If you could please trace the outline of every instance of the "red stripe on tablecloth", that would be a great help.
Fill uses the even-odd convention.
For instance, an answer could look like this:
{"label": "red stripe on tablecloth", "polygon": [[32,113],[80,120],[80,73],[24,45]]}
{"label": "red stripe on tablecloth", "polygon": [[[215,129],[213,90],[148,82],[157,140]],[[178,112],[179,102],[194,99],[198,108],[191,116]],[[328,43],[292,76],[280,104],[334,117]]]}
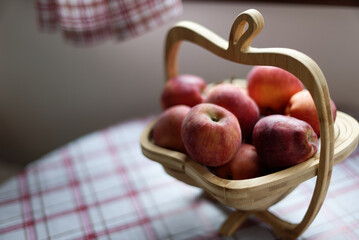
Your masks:
{"label": "red stripe on tablecloth", "polygon": [[125,1],[110,1],[106,0],[86,1],[82,0],[74,1],[39,1],[36,2],[38,25],[41,30],[51,32],[55,31],[60,27],[63,32],[64,39],[75,45],[82,45],[80,46],[91,45],[103,41],[106,37],[111,36],[116,37],[118,41],[130,37],[134,37],[152,28],[162,24],[180,14],[182,10],[182,2],[178,0],[174,1],[134,1],[130,4]]}
{"label": "red stripe on tablecloth", "polygon": [[[348,224],[344,224],[341,218],[334,213],[329,207],[324,207],[322,214],[325,214],[333,218],[331,221],[335,227],[334,229],[328,231],[322,232],[310,237],[310,239],[325,239],[337,235],[341,233],[350,233],[350,228],[357,227],[359,226],[359,222],[352,223]],[[351,183],[350,185],[333,190],[333,189],[329,190],[327,194],[327,198],[335,198],[339,195],[358,189],[359,181],[355,183]],[[304,201],[303,202],[297,203],[291,206],[288,206],[284,209],[279,209],[280,214],[278,215],[286,214],[289,212],[294,211],[298,209],[302,209],[308,206],[309,202]],[[350,177],[356,176],[354,172],[343,162],[335,167],[344,169]],[[306,191],[310,197],[314,190],[309,188],[307,184],[302,184],[300,187],[301,190]],[[359,239],[357,235],[354,239]],[[354,157],[355,155],[350,156]]]}
{"label": "red stripe on tablecloth", "polygon": [[163,8],[160,10],[156,9],[156,5],[155,1],[151,0],[153,1],[148,1],[149,8],[151,9],[151,15],[153,19],[157,21],[157,25],[158,24],[161,22],[159,18],[161,12],[165,12],[167,9],[168,8]]}
{"label": "red stripe on tablecloth", "polygon": [[[31,221],[30,222],[26,222],[26,223],[8,227],[9,228],[4,229],[0,229],[0,233],[9,232],[23,227],[29,225],[33,224]],[[68,210],[70,211],[62,212],[64,213],[55,214],[51,216],[48,216],[48,219],[52,219],[63,215],[70,214],[74,211],[72,210]],[[354,186],[348,186],[347,188],[341,189],[336,190],[342,192],[344,191],[347,192],[357,188]],[[297,203],[295,206],[292,206],[293,210],[299,208],[297,207],[302,207],[307,204],[304,202],[303,202],[298,205]],[[112,198],[102,202],[103,203],[114,201],[120,198],[116,197],[113,197],[115,198]],[[133,192],[131,192],[126,195],[121,196],[121,198],[128,197],[130,193],[131,194],[136,194]],[[44,221],[44,219],[40,219],[40,220],[35,221],[35,223],[42,222]],[[142,189],[141,191],[137,191],[139,192],[146,191],[152,188],[146,188],[148,189]],[[102,203],[100,203],[93,205],[89,205],[89,207],[94,206],[100,205]],[[309,192],[310,191],[305,185],[305,189],[309,190],[307,191]],[[160,187],[161,186],[157,186],[153,188]],[[27,196],[23,195],[22,198]],[[168,184],[164,184],[162,185],[166,185]],[[176,182],[175,179],[174,182]],[[288,210],[287,208],[286,211]]]}
{"label": "red stripe on tablecloth", "polygon": [[[325,214],[330,216],[332,220],[329,222],[332,222],[335,227],[335,231],[332,230],[328,231],[322,232],[315,236],[315,238],[318,238],[320,235],[320,239],[326,239],[330,236],[336,235],[344,233],[349,232],[350,227],[346,224],[343,221],[340,216],[338,216],[331,210],[332,209],[328,207],[322,212]],[[352,237],[351,239],[353,239]]]}
{"label": "red stripe on tablecloth", "polygon": [[[164,7],[160,9],[156,8],[156,4],[155,1],[150,1],[149,4],[151,8],[151,11],[152,19],[155,20],[157,25],[161,24],[163,22],[160,16],[161,16],[163,12],[167,12],[173,6],[162,6]],[[178,7],[177,5],[176,7]]]}
{"label": "red stripe on tablecloth", "polygon": [[[359,222],[356,222],[345,225],[342,225],[339,229],[336,227],[331,229],[324,232],[319,233],[316,235],[310,237],[310,240],[317,240],[328,239],[329,237],[333,237],[333,236],[351,232],[350,229],[357,229],[359,226]],[[359,236],[355,235],[352,236],[355,237],[351,239],[359,239]]]}
{"label": "red stripe on tablecloth", "polygon": [[[58,167],[62,167],[63,165],[64,164],[60,161],[45,162],[41,162],[41,158],[38,164],[28,168],[26,168],[27,174],[37,171],[37,170],[42,171],[50,170]],[[95,158],[99,155],[101,155],[108,152],[108,150],[106,149],[99,149],[97,150],[88,152],[84,152],[82,158],[75,160],[79,162],[90,161],[87,159],[91,159],[91,160]],[[138,139],[135,139],[131,141],[127,143],[127,144],[132,146],[137,145],[139,141]],[[116,145],[115,148],[120,148],[122,147]],[[151,161],[146,161],[146,164],[151,163]],[[141,166],[140,164],[139,167]]]}
{"label": "red stripe on tablecloth", "polygon": [[108,13],[102,13],[104,14],[100,14],[90,17],[92,18],[86,17],[78,17],[74,18],[68,17],[65,18],[60,15],[59,17],[59,21],[65,30],[74,30],[82,32],[95,30],[96,29],[107,29],[109,32],[111,29],[108,25],[109,18],[108,17]]}
{"label": "red stripe on tablecloth", "polygon": [[359,180],[359,175],[354,172],[353,171],[347,164],[348,163],[344,161],[344,163],[343,161],[340,165],[350,176],[351,177],[357,180]]}
{"label": "red stripe on tablecloth", "polygon": [[[154,5],[153,1],[149,1],[151,2],[147,3],[147,9],[148,7],[151,11],[151,15],[147,17],[143,17],[141,14],[141,20],[137,21],[142,25],[147,27],[148,28],[149,21],[154,20],[156,21],[156,25],[158,25],[162,22],[159,21],[159,17],[160,13],[156,11],[155,7],[154,9]],[[134,24],[133,22],[132,24]]]}
{"label": "red stripe on tablecloth", "polygon": [[[130,35],[132,36],[137,34],[137,32],[133,24],[131,24],[131,20],[130,19],[131,15],[129,13],[131,9],[127,9],[129,8],[121,1],[118,1],[118,2],[120,6],[120,11],[117,13],[113,13],[112,17],[114,18],[113,24],[114,22],[115,24],[117,20],[116,17],[121,16],[121,17],[126,23],[125,30],[129,31],[131,33]],[[117,28],[116,26],[115,29]],[[116,10],[118,10],[117,8]]]}
{"label": "red stripe on tablecloth", "polygon": [[[107,233],[104,231],[97,232],[96,235],[97,237],[106,236],[106,234],[110,234],[113,233],[127,229],[144,224],[146,224],[150,221],[147,219],[142,219],[137,221],[125,224],[114,227],[108,230],[108,233]],[[74,239],[77,240],[83,240],[83,237],[79,237],[81,238]]]}
{"label": "red stripe on tablecloth", "polygon": [[[344,170],[348,175],[348,178],[350,175],[351,181],[355,181],[350,184],[351,185],[343,186],[341,188],[333,189],[329,189],[327,193],[327,198],[334,198],[341,194],[342,194],[353,191],[353,190],[358,189],[359,185],[359,179],[357,175],[355,174],[351,168],[347,166],[347,163],[343,162],[339,164],[334,167],[339,168],[340,168]],[[304,201],[290,206],[288,206],[284,209],[280,209],[278,210],[281,214],[285,214],[292,211],[308,206],[309,202]],[[313,194],[313,190],[308,187],[307,184],[303,183],[305,184],[300,185],[300,189],[307,192],[309,197]],[[350,158],[354,157],[357,155],[359,155],[359,151],[354,154],[351,155]]]}
{"label": "red stripe on tablecloth", "polygon": [[[44,220],[44,225],[45,231],[48,237],[49,236],[50,236],[49,224],[48,224],[46,212],[46,205],[44,201],[43,192],[44,191],[40,190],[39,193],[39,198],[41,205],[41,206],[40,210]],[[41,189],[41,184],[39,177],[38,171],[39,170],[35,168],[35,172],[34,174],[36,177],[36,185],[40,187],[38,188]]]}
{"label": "red stripe on tablecloth", "polygon": [[[118,155],[116,155],[116,148],[114,148],[112,143],[108,135],[108,131],[103,131],[103,135],[105,142],[106,142],[109,153],[112,155],[112,159],[114,163],[114,165],[119,174],[122,178],[128,192],[131,193],[130,196],[132,202],[135,208],[137,213],[140,220],[147,219],[143,210],[138,200],[136,191],[134,191],[134,187],[132,186],[130,181],[127,175],[127,170],[120,165],[119,166],[120,161],[118,157]],[[144,222],[140,224],[144,227],[147,238],[155,240],[155,235],[151,227],[147,224],[149,222]]]}
{"label": "red stripe on tablecloth", "polygon": [[336,191],[332,190],[328,191],[327,196],[331,198],[334,198],[339,195],[342,194],[349,192],[351,192],[351,191],[359,188],[359,182],[357,182],[357,183],[349,185],[345,187],[342,187],[339,189],[334,190]]}
{"label": "red stripe on tablecloth", "polygon": [[[24,222],[24,223],[15,225],[0,229],[0,234],[5,233],[28,226],[32,226],[36,223],[46,222],[46,221],[69,214],[73,213],[75,209],[65,211],[47,216],[34,220]],[[28,168],[22,174],[27,175],[31,172],[34,176],[38,172],[45,171],[48,169],[60,167],[65,164],[59,160],[64,160],[60,159],[49,163],[41,161],[38,164]],[[31,195],[20,192],[20,196],[15,199],[0,202],[0,205],[4,205],[23,199],[44,195],[51,192],[63,189],[70,186],[66,184],[62,186],[58,186],[40,191],[35,192],[31,193]],[[130,196],[130,194],[134,195],[134,192],[129,192],[127,195],[117,196],[110,198],[98,203],[90,205],[86,207],[99,206],[104,203],[115,201],[119,199],[125,198]],[[163,184],[158,184],[154,186],[144,188],[136,192],[143,192],[165,186],[170,184],[174,184],[176,181],[171,179]],[[102,173],[92,177],[99,179],[111,175],[118,174],[114,171]],[[150,161],[143,161],[143,162],[134,164],[135,168],[147,167],[153,163]],[[145,117],[135,121],[144,125],[153,117]],[[103,149],[99,151],[96,151],[86,155],[85,158],[91,155],[93,158],[97,154],[103,153]],[[31,206],[27,205],[28,209],[22,212],[26,214],[32,214],[33,211],[29,208]],[[91,181],[91,176],[88,176],[80,181],[84,183]],[[115,130],[119,127],[124,126],[126,122],[110,128]],[[77,181],[72,181],[72,186],[80,184],[80,183],[77,179]],[[85,210],[85,207],[83,205],[77,210]],[[138,142],[132,141],[128,144],[134,144]],[[133,121],[129,121],[128,123],[133,123]],[[81,157],[80,161],[84,161]],[[58,152],[64,151],[63,149]]]}
{"label": "red stripe on tablecloth", "polygon": [[[199,206],[201,205],[201,202],[196,202],[193,206],[193,210],[198,216],[200,220],[207,229],[211,232],[217,233],[218,229],[214,229],[214,228],[210,222],[210,221],[207,220],[207,216],[204,214]],[[188,188],[184,185],[180,185],[181,189],[182,188],[184,193],[189,197],[191,197],[191,193],[190,193]],[[218,234],[211,236],[211,239],[220,239],[219,235]]]}
{"label": "red stripe on tablecloth", "polygon": [[25,227],[26,233],[26,239],[35,240],[36,238],[36,233],[34,227],[34,220],[32,214],[30,199],[29,191],[28,191],[26,171],[22,171],[18,177],[18,180],[20,185],[19,189],[21,198],[20,198],[22,205],[23,212],[22,219],[26,222],[22,225]]}
{"label": "red stripe on tablecloth", "polygon": [[[108,35],[111,30],[109,24],[109,7],[107,1],[93,2],[85,3],[82,1],[74,4],[70,4],[67,2],[63,4],[58,4],[58,20],[64,32],[65,37],[75,40],[88,40]],[[76,16],[72,15],[68,16],[64,16],[63,11],[66,11],[71,14],[73,10],[77,10],[81,16]],[[93,15],[91,16],[86,15],[86,9],[90,9],[93,10]],[[103,8],[101,12],[95,11],[99,6]]]}
{"label": "red stripe on tablecloth", "polygon": [[[148,24],[152,21],[154,21],[156,26],[161,25],[159,24],[165,23],[161,17],[163,13],[167,12],[174,7],[175,9],[180,7],[181,2],[174,2],[177,3],[169,6],[160,6],[163,8],[156,8],[155,5],[156,3],[153,1],[149,3],[145,2],[147,3],[136,2],[128,6],[124,6],[120,1],[120,7],[113,10],[112,14],[112,18],[114,25],[114,31],[120,36],[125,32],[129,32],[129,36],[134,36],[140,34],[143,30],[138,27],[143,27],[147,30],[152,27]],[[120,20],[126,23],[124,26],[119,26],[115,24]],[[149,13],[150,12],[148,16],[143,16],[142,12],[148,9]],[[133,20],[133,16],[138,16],[142,19]]]}
{"label": "red stripe on tablecloth", "polygon": [[83,229],[86,234],[93,234],[93,230],[90,218],[87,211],[86,211],[88,207],[85,203],[82,197],[82,195],[78,186],[79,186],[79,182],[74,171],[71,157],[69,155],[68,149],[64,148],[62,153],[63,157],[63,161],[65,166],[67,170],[68,176],[70,181],[69,186],[72,190],[75,198],[76,203],[76,207],[75,212],[79,213],[81,217],[82,225]]}
{"label": "red stripe on tablecloth", "polygon": [[[91,188],[91,196],[93,197],[94,201],[93,203],[99,205],[100,205],[100,202],[96,193],[96,190],[93,184],[93,182],[94,182],[100,178],[92,177],[92,175],[90,173],[89,168],[87,164],[82,164],[83,168],[82,169],[89,178],[89,183],[87,184],[89,188],[90,190]],[[97,222],[97,224],[101,224],[108,236],[108,228],[105,221],[106,220],[100,208],[96,208],[96,210],[99,216],[100,216],[100,220],[95,222]],[[81,153],[78,157],[79,162],[84,162],[85,160],[85,158],[82,151],[81,152]],[[96,234],[91,234],[91,236],[86,236],[86,240],[87,239],[93,236],[94,236],[95,238]]]}
{"label": "red stripe on tablecloth", "polygon": [[42,11],[52,11],[56,12],[57,5],[55,1],[46,1],[46,3],[44,3],[40,1],[36,1],[35,4],[36,9]]}
{"label": "red stripe on tablecloth", "polygon": [[[96,207],[109,203],[133,196],[134,195],[144,192],[168,186],[169,185],[174,185],[178,184],[177,180],[173,179],[169,179],[169,180],[160,184],[153,186],[144,188],[136,192],[132,191],[128,192],[124,195],[119,196],[115,196],[101,201],[90,204],[87,205],[87,209],[92,207]],[[0,234],[1,234],[16,230],[33,223],[34,224],[42,223],[46,220],[56,219],[56,218],[71,214],[77,209],[70,209],[61,212],[50,215],[47,216],[42,218],[36,219],[32,222],[27,222],[20,224],[15,225],[0,229]],[[85,208],[82,209],[85,210]]]}
{"label": "red stripe on tablecloth", "polygon": [[[81,184],[90,182],[92,178],[100,180],[107,177],[114,175],[118,175],[118,171],[107,171],[99,174],[93,176],[93,177],[89,175],[79,181],[79,185],[81,182]],[[31,193],[31,197],[35,197],[40,195],[41,194],[45,194],[57,191],[68,188],[68,184],[63,184],[65,185],[60,185],[42,190],[35,191]],[[147,162],[143,162],[136,164],[135,163],[132,167],[136,169],[144,168],[149,166],[154,163],[148,161]],[[0,206],[6,205],[19,200],[19,197],[16,197],[16,198],[4,200],[5,201],[0,201]],[[23,197],[21,194],[20,198]],[[29,173],[27,170],[27,174]]]}
{"label": "red stripe on tablecloth", "polygon": [[[90,182],[92,178],[97,179],[101,179],[105,178],[109,176],[116,175],[118,174],[117,171],[105,171],[107,172],[102,172],[99,174],[92,176],[87,176],[79,181],[79,183],[86,183]],[[64,164],[59,164],[59,162],[54,162],[54,164],[46,164],[46,166],[35,166],[34,168],[30,168],[25,170],[27,174],[31,173],[35,174],[35,171],[44,171],[52,169],[58,167],[62,167],[60,166]],[[41,195],[39,194],[44,194],[49,193],[60,190],[68,188],[68,184],[63,184],[65,185],[60,185],[53,187],[48,188],[44,190],[34,191],[31,195],[32,197],[37,196]],[[149,161],[145,161],[143,162],[137,163],[130,166],[136,169],[145,168],[153,164],[153,162]],[[100,150],[89,154],[85,154],[85,156],[79,159],[79,163],[84,161],[84,159],[88,159],[91,154],[91,158],[95,158],[97,154],[98,155],[99,155],[103,154],[104,150]],[[4,200],[5,201],[0,201],[0,206],[8,204],[19,200],[19,197],[16,197],[16,198]]]}
{"label": "red stripe on tablecloth", "polygon": [[[183,212],[188,211],[200,206],[200,205],[205,204],[205,201],[201,201],[199,202],[193,202],[193,203],[183,207],[175,209],[176,210],[169,211],[164,214],[158,214],[151,217],[145,217],[129,223],[113,227],[108,230],[109,233],[113,233],[131,228],[135,227],[136,226],[147,225],[151,222],[169,217],[170,217]],[[104,231],[100,231],[96,233],[98,237],[103,236],[107,233]],[[212,232],[207,235],[208,236],[217,236],[217,229],[216,232]],[[81,239],[83,238],[79,238],[77,239]]]}

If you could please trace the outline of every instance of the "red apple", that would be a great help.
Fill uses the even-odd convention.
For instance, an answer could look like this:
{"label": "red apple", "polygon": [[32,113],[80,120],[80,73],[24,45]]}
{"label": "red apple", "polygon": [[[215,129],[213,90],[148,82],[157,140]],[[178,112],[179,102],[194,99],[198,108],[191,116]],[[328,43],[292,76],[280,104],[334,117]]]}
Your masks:
{"label": "red apple", "polygon": [[239,148],[239,149],[232,159],[227,163],[223,165],[213,168],[216,175],[222,178],[233,180],[240,180],[258,177],[263,175],[263,171],[260,165],[258,160],[258,156],[254,146],[249,144],[242,143]]}
{"label": "red apple", "polygon": [[203,102],[202,92],[203,92],[206,86],[205,81],[201,77],[193,75],[188,75],[184,74],[170,79],[167,81],[162,92],[161,99],[162,109],[166,109],[172,106],[177,105],[186,105],[192,107],[198,104]]}
{"label": "red apple", "polygon": [[[308,90],[303,90],[293,95],[290,99],[285,110],[285,114],[299,119],[309,123],[314,130],[318,137],[320,136],[320,127],[318,113],[312,97]],[[330,99],[333,115],[333,121],[335,121],[336,117],[337,108],[332,99]]]}
{"label": "red apple", "polygon": [[260,110],[262,115],[279,114],[283,114],[286,106],[291,96],[299,91],[303,90],[303,85],[300,80],[290,73],[282,69],[277,67],[267,66],[257,66],[252,68],[247,77],[248,85],[248,93],[251,98],[256,102]]}
{"label": "red apple", "polygon": [[155,144],[162,147],[178,151],[185,153],[185,148],[181,136],[181,129],[183,121],[186,115],[190,111],[190,107],[183,105],[177,105],[167,109],[161,113],[156,122],[152,130],[152,134],[153,138]]}
{"label": "red apple", "polygon": [[311,126],[307,123],[301,120],[292,117],[281,115],[271,115],[260,119],[254,127],[253,138],[254,145],[258,154],[260,163],[270,169],[275,170],[286,168],[302,162],[313,156],[317,152],[318,146],[318,138]]}
{"label": "red apple", "polygon": [[212,103],[220,106],[225,108],[234,114],[237,118],[239,122],[241,128],[242,134],[242,138],[245,139],[251,137],[254,125],[259,119],[259,109],[257,105],[252,98],[245,94],[243,92],[240,88],[228,83],[222,83],[224,84],[219,84],[210,89],[205,99],[205,102]]}
{"label": "red apple", "polygon": [[204,165],[212,167],[222,165],[229,161],[237,151],[242,139],[241,136],[241,130],[237,118],[229,111],[224,108],[214,104],[207,103],[203,103],[195,106],[189,111],[182,124],[182,137],[184,145],[189,156],[194,160]]}

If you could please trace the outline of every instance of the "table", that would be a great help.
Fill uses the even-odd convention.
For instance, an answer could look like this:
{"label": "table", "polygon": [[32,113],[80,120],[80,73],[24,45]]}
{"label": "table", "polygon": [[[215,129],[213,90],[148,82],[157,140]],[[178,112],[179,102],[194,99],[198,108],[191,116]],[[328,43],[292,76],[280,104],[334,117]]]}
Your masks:
{"label": "table", "polygon": [[[226,218],[233,210],[206,197],[200,189],[189,186],[167,175],[161,165],[142,156],[139,140],[140,135],[144,127],[153,118],[150,116],[120,123],[84,136],[50,153],[26,167],[20,174],[8,180],[0,186],[0,239],[173,239],[222,239],[216,232]],[[331,185],[325,202],[316,219],[300,239],[359,239],[359,148],[349,158],[334,167]],[[315,178],[301,184],[286,198],[270,209],[287,220],[298,222],[304,214],[312,194]],[[249,218],[230,239],[276,239],[269,227],[254,218]]]}

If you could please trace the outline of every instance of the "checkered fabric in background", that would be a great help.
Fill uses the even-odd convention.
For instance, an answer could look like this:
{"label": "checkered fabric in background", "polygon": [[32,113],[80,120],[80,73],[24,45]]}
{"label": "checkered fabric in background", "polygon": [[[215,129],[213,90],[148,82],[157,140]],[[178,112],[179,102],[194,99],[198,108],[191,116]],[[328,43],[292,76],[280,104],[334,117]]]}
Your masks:
{"label": "checkered fabric in background", "polygon": [[[122,123],[85,136],[47,155],[30,165],[17,176],[0,185],[0,240],[35,239],[125,239],[138,240],[147,239],[151,240],[160,239],[221,239],[216,232],[232,209],[210,200],[203,195],[201,190],[187,185],[167,175],[161,165],[146,158],[142,155],[139,143],[139,137],[145,126],[152,117]],[[313,223],[300,239],[359,239],[359,153],[358,148],[349,158],[334,167],[332,180],[327,197],[321,210]],[[307,209],[315,183],[315,178],[301,184],[286,198],[270,209],[285,219],[295,222],[299,221]],[[249,218],[230,239],[276,239],[269,227],[254,218]]]}
{"label": "checkered fabric in background", "polygon": [[47,32],[53,32],[61,30],[65,39],[76,45],[92,45],[110,37],[114,37],[119,41],[138,36],[167,22],[178,16],[182,13],[182,0],[36,0],[36,4],[38,24],[40,31]]}

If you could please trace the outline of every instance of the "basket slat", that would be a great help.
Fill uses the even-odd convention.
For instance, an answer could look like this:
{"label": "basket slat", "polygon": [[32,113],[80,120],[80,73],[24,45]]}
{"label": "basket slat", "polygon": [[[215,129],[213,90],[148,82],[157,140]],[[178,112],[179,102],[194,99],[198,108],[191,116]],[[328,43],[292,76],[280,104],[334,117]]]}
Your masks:
{"label": "basket slat", "polygon": [[[221,202],[239,210],[253,210],[266,209],[275,203],[284,195],[288,194],[288,190],[293,190],[298,184],[316,176],[319,162],[319,153],[302,163],[287,169],[256,178],[244,180],[228,180],[217,177],[205,167],[194,161],[184,154],[156,146],[151,139],[151,130],[156,120],[155,118],[146,128],[143,132],[141,138],[141,143],[143,154],[147,157],[163,165],[167,173],[179,180],[191,185],[202,188],[211,195]],[[359,141],[359,124],[354,118],[342,112],[338,111],[336,120],[334,126],[335,131],[334,154],[334,165],[338,164],[347,158],[355,149]],[[251,198],[256,199],[256,205],[246,203],[255,202]]]}

